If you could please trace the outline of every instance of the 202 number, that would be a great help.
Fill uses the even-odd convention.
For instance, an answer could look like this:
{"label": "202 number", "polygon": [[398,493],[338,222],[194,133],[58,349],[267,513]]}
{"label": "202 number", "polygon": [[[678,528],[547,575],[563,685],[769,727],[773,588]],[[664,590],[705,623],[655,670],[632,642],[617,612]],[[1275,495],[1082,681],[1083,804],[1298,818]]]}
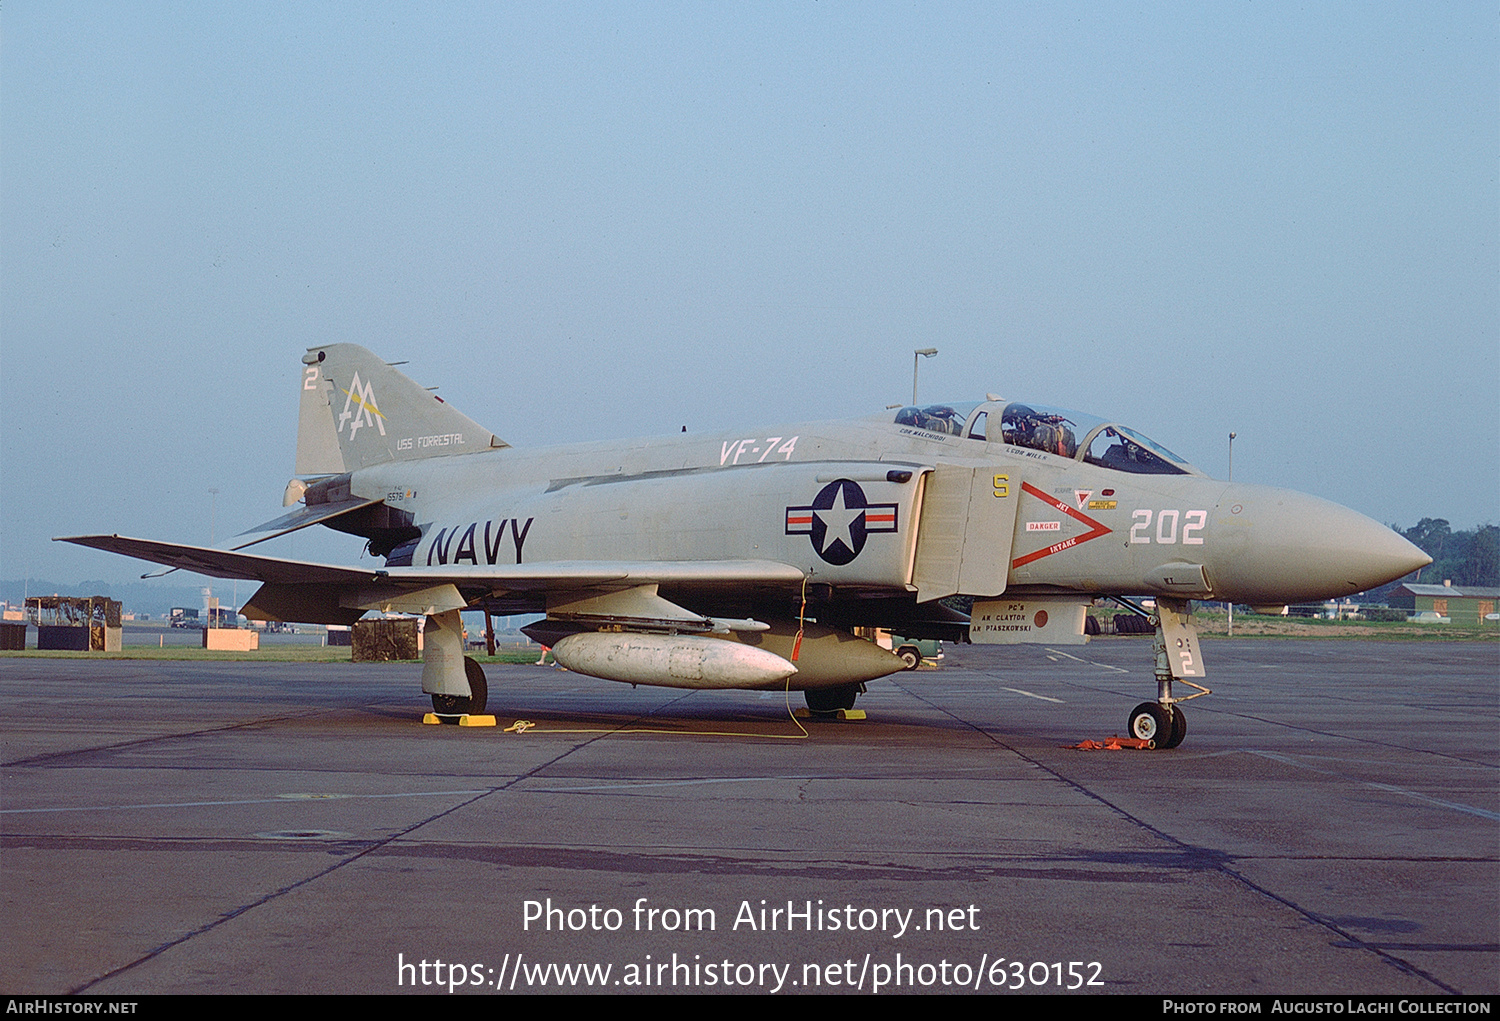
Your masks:
{"label": "202 number", "polygon": [[[1189,510],[1185,512],[1174,509],[1163,509],[1158,513],[1150,509],[1137,509],[1131,514],[1134,521],[1129,533],[1130,544],[1148,544],[1154,542],[1158,544],[1168,545],[1180,543],[1184,545],[1202,545],[1205,541],[1199,532],[1206,526],[1207,510]],[[1153,516],[1156,521],[1154,538],[1150,531]]]}

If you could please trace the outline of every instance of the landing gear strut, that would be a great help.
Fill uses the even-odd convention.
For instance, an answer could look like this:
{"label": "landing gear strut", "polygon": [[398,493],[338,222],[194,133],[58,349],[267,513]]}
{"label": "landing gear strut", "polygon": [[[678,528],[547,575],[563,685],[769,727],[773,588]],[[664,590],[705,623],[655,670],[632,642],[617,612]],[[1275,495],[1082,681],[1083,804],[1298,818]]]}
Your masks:
{"label": "landing gear strut", "polygon": [[[1158,695],[1156,701],[1139,704],[1129,715],[1126,728],[1132,738],[1151,741],[1157,749],[1176,748],[1186,736],[1187,724],[1180,703],[1212,692],[1187,678],[1206,676],[1188,601],[1174,598],[1157,598],[1157,614],[1149,614],[1141,607],[1128,600],[1116,598],[1118,602],[1155,624],[1153,647]],[[1173,680],[1179,680],[1198,691],[1183,698],[1173,697]]]}

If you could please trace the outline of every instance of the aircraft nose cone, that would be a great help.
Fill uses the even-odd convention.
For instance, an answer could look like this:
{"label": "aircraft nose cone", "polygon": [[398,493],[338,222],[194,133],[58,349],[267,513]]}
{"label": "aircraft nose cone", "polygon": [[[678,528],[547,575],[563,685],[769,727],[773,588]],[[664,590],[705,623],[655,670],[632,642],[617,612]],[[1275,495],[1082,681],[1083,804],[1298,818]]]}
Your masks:
{"label": "aircraft nose cone", "polygon": [[1431,562],[1431,558],[1387,526],[1343,506],[1308,495],[1266,487],[1231,485],[1225,491],[1216,515],[1224,530],[1223,556],[1215,583],[1216,594],[1240,601],[1265,604],[1304,602],[1344,596],[1386,584]]}

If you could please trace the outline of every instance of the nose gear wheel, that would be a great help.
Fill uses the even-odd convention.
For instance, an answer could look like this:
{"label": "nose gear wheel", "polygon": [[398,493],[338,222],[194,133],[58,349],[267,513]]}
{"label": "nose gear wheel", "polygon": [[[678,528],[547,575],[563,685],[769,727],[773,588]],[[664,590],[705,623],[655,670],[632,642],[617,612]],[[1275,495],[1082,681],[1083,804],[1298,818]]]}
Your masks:
{"label": "nose gear wheel", "polygon": [[1164,705],[1155,701],[1139,704],[1130,714],[1127,725],[1130,736],[1137,739],[1151,741],[1156,749],[1167,749],[1177,747],[1186,736],[1187,728],[1184,712],[1175,705]]}

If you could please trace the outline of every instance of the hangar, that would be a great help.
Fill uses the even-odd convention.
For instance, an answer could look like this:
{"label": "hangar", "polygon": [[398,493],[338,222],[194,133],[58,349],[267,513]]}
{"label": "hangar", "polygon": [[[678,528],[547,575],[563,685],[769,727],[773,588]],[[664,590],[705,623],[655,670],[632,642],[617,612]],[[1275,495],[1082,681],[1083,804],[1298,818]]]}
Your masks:
{"label": "hangar", "polygon": [[1388,606],[1416,612],[1431,611],[1450,618],[1453,623],[1476,625],[1487,615],[1495,612],[1497,600],[1500,600],[1500,588],[1476,586],[1458,586],[1446,581],[1441,585],[1403,583],[1392,590],[1388,598]]}

